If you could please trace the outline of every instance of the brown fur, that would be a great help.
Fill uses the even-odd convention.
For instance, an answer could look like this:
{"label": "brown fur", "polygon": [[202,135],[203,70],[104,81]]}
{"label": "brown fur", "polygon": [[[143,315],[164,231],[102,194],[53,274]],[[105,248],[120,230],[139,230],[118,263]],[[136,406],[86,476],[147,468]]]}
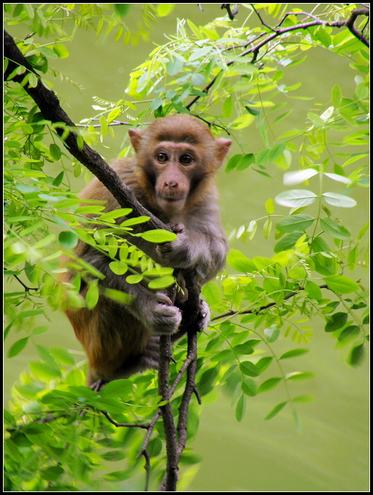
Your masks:
{"label": "brown fur", "polygon": [[[224,263],[226,250],[226,241],[219,222],[214,176],[230,145],[230,140],[214,139],[206,125],[199,120],[186,115],[175,115],[156,120],[144,131],[132,130],[129,134],[137,157],[116,160],[112,165],[122,181],[133,190],[137,198],[147,208],[166,222],[180,225],[177,241],[158,246],[160,254],[167,264],[176,268],[196,268],[196,283],[202,284],[214,276]],[[107,381],[155,365],[157,361],[157,334],[176,333],[181,319],[180,310],[172,304],[165,294],[150,292],[142,284],[130,285],[125,283],[125,277],[113,275],[108,266],[110,260],[80,241],[75,252],[107,277],[100,285],[131,293],[135,301],[127,306],[121,305],[101,295],[98,304],[93,310],[83,309],[66,311],[76,334],[87,354],[89,363],[89,384],[93,384],[98,380]],[[119,204],[98,179],[94,178],[81,193],[81,197],[105,200],[107,212],[117,208]],[[181,162],[186,153],[194,159],[189,165]],[[168,159],[164,164],[158,161],[159,152],[165,153]],[[65,281],[69,281],[73,273],[65,275]],[[82,295],[88,287],[83,284]]]}

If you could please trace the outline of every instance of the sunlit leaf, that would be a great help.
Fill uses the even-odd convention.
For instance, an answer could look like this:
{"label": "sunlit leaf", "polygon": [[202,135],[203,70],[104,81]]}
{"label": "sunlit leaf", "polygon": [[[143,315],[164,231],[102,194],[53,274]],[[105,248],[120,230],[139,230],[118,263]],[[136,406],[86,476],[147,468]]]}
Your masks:
{"label": "sunlit leaf", "polygon": [[279,205],[292,208],[297,208],[310,205],[314,202],[316,198],[316,194],[311,191],[302,189],[293,190],[285,191],[279,194],[275,198],[275,200]]}
{"label": "sunlit leaf", "polygon": [[304,182],[314,176],[318,174],[318,171],[314,169],[310,168],[309,168],[307,169],[306,169],[295,171],[285,173],[283,177],[283,181],[284,185],[293,185],[298,184]]}
{"label": "sunlit leaf", "polygon": [[336,193],[328,192],[324,192],[326,193],[322,193],[322,195],[327,203],[333,206],[345,208],[351,208],[355,206],[356,206],[357,202],[352,198],[348,196]]}

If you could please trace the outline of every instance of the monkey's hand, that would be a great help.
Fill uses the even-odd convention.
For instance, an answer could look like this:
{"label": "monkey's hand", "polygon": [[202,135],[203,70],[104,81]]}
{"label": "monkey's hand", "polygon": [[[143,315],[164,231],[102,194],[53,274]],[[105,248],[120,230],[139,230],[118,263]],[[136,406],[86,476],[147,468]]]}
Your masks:
{"label": "monkey's hand", "polygon": [[198,323],[199,331],[201,331],[206,330],[210,321],[210,316],[211,316],[209,307],[207,303],[202,299],[200,299],[199,315],[198,319]]}
{"label": "monkey's hand", "polygon": [[162,292],[158,292],[151,295],[142,307],[142,311],[144,322],[152,331],[156,335],[170,335],[176,333],[183,317],[180,309],[174,306],[170,298]]}
{"label": "monkey's hand", "polygon": [[189,245],[190,243],[183,224],[179,223],[171,226],[172,231],[177,234],[177,238],[175,241],[169,242],[164,243],[157,246],[157,251],[164,264],[176,268],[189,268],[191,259],[190,253],[190,249]]}

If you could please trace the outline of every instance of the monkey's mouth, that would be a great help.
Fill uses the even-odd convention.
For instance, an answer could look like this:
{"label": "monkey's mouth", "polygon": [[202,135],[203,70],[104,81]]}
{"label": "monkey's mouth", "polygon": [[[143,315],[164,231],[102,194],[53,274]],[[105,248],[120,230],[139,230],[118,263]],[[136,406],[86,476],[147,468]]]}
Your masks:
{"label": "monkey's mouth", "polygon": [[185,195],[171,195],[159,194],[158,197],[161,200],[172,203],[173,202],[185,201]]}

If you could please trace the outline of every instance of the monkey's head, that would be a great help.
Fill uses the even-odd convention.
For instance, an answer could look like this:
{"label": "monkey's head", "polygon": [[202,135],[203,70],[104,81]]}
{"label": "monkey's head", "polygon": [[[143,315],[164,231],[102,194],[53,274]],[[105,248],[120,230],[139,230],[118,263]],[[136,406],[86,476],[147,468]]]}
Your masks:
{"label": "monkey's head", "polygon": [[148,193],[159,208],[167,214],[181,212],[191,198],[200,194],[223,161],[231,143],[229,139],[219,138],[215,139],[211,134],[207,126],[198,119],[184,114],[179,114],[157,119],[146,130],[130,130],[129,134],[132,145],[136,153],[138,169]]}

